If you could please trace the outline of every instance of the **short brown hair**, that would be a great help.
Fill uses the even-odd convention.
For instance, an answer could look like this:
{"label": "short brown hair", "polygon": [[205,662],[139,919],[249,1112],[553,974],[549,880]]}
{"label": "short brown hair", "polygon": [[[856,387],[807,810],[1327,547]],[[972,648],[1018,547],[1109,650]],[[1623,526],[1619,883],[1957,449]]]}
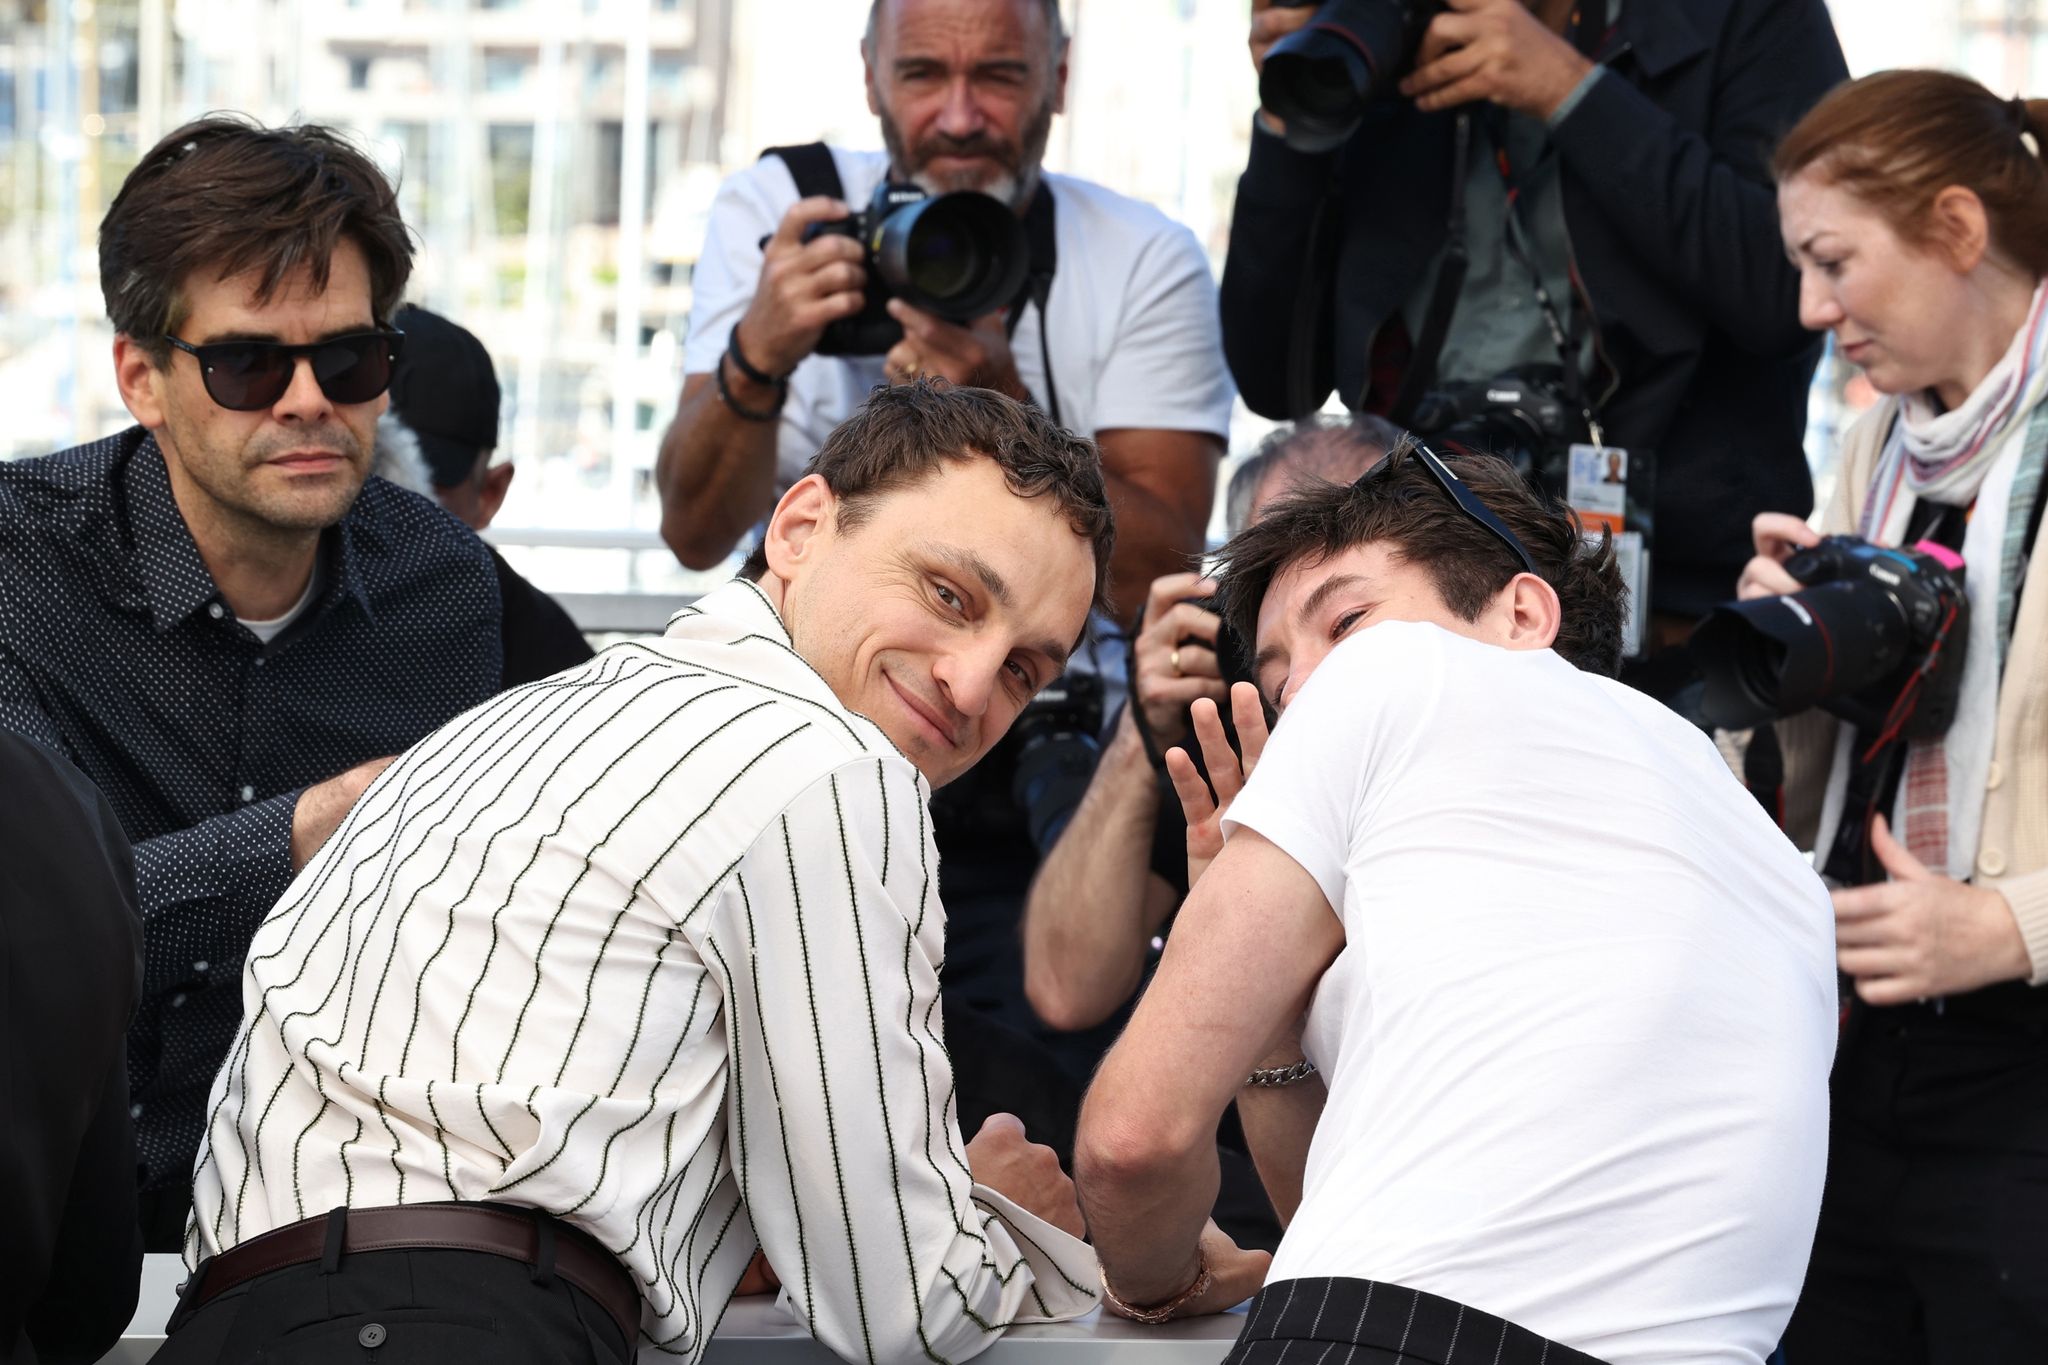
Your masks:
{"label": "short brown hair", "polygon": [[[1523,566],[1500,540],[1463,510],[1412,453],[1414,442],[1404,440],[1373,470],[1349,486],[1312,488],[1273,501],[1257,523],[1233,539],[1220,551],[1225,618],[1245,642],[1254,643],[1261,604],[1274,579],[1296,563],[1319,564],[1360,545],[1386,543],[1401,561],[1422,565],[1451,611],[1472,621]],[[1532,488],[1506,460],[1460,452],[1446,457],[1466,486],[1516,534],[1560,599],[1560,627],[1552,649],[1582,670],[1612,677],[1620,668],[1625,591],[1610,536],[1592,547],[1570,508]]]}
{"label": "short brown hair", "polygon": [[[842,530],[854,530],[869,517],[876,497],[914,484],[937,470],[941,462],[984,456],[998,462],[1009,488],[1020,497],[1052,496],[1076,534],[1090,541],[1095,555],[1094,608],[1104,610],[1115,531],[1095,442],[1066,431],[1037,408],[988,389],[952,386],[941,380],[923,379],[911,384],[876,388],[855,412],[830,433],[803,473],[820,475],[838,500],[837,526]],[[765,548],[757,545],[741,569],[742,575],[756,579],[767,571]]]}
{"label": "short brown hair", "polygon": [[[2041,139],[2048,134],[2048,101],[2004,100],[1968,77],[1937,70],[1905,69],[1880,72],[1836,86],[1787,135],[1773,156],[1772,171],[1780,184],[1803,172],[1850,192],[1877,211],[1902,240],[1923,248],[1944,246],[1933,206],[1942,189],[1956,185],[1974,192],[1985,207],[1992,246],[2037,280],[2048,274],[2048,172],[2040,155]],[[2022,137],[2033,134],[2032,148]]]}
{"label": "short brown hair", "polygon": [[99,227],[100,280],[108,315],[116,330],[140,345],[160,368],[171,350],[162,339],[184,323],[187,307],[182,288],[195,271],[209,270],[221,278],[260,270],[257,298],[265,302],[295,269],[309,268],[315,288],[325,290],[331,258],[344,237],[360,247],[369,269],[374,320],[387,323],[404,292],[414,253],[391,183],[363,151],[333,129],[311,124],[271,129],[237,115],[212,115],[181,127],[161,140],[130,173]]}

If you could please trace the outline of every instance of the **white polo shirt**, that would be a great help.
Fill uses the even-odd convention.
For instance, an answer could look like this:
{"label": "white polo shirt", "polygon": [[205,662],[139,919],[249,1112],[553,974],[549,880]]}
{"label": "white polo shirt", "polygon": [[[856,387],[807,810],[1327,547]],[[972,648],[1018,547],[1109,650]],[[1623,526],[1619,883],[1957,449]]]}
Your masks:
{"label": "white polo shirt", "polygon": [[[1042,407],[1050,409],[1043,354],[1049,348],[1062,422],[1081,436],[1125,428],[1188,430],[1226,436],[1235,391],[1222,354],[1216,290],[1207,260],[1192,233],[1154,208],[1084,180],[1046,173],[1055,204],[1057,267],[1047,309],[1051,329],[1042,348],[1039,309],[1027,305],[1010,342],[1020,378]],[[714,201],[706,241],[692,278],[693,302],[683,361],[686,373],[710,373],[757,290],[763,255],[760,244],[799,197],[792,174],[781,157],[769,156],[727,178]],[[793,372],[777,438],[777,493],[794,483],[826,437],[884,378],[881,357],[813,356]],[[888,171],[886,153],[830,149],[850,206],[861,211]]]}
{"label": "white polo shirt", "polygon": [[1310,1148],[1300,1209],[1280,1247],[1271,1278],[1350,1276],[1406,1285],[1494,1314],[1616,1365],[1650,1361],[1755,1365],[1775,1347],[1801,1285],[1817,1218],[1827,1146],[1827,1078],[1836,1032],[1832,910],[1822,883],[1699,733],[1645,695],[1574,668],[1552,651],[1511,652],[1420,623],[1372,625],[1331,652],[1289,708],[1227,823],[1257,829],[1315,877],[1344,925],[1346,946],[1318,984],[1304,1042],[1329,1084],[1329,1101]]}

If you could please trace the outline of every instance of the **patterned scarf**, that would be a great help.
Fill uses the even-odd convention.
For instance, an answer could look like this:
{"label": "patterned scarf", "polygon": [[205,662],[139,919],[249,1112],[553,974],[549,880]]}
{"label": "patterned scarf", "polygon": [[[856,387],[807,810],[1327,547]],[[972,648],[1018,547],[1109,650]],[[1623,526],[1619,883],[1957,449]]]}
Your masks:
{"label": "patterned scarf", "polygon": [[2024,536],[2048,447],[2048,282],[2036,289],[2027,316],[2004,357],[1957,409],[1939,413],[1927,393],[1907,395],[1876,470],[1859,529],[1870,540],[1896,545],[1903,537],[1916,499],[1972,508],[1962,549],[1971,617],[1957,718],[1945,737],[1909,743],[1894,824],[1909,852],[1938,873],[1967,878],[1974,866],[1983,800],[1952,801],[1952,795],[1983,792],[1994,744],[1998,685],[2016,602]]}

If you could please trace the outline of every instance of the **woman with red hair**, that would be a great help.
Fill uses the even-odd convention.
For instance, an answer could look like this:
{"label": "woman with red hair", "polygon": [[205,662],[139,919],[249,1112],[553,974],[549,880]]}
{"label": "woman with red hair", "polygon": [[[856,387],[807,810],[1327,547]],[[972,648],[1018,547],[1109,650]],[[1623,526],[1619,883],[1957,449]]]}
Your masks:
{"label": "woman with red hair", "polygon": [[1788,832],[1818,850],[1835,882],[1838,966],[1854,988],[1833,1073],[1832,1145],[1824,1204],[1806,1288],[1785,1339],[1788,1364],[2048,1360],[2048,991],[2048,811],[2048,562],[2035,564],[2048,447],[2048,174],[2040,155],[2048,102],[2003,99],[1960,75],[1907,69],[1839,86],[1789,133],[1775,159],[1783,240],[1801,275],[1801,321],[1827,332],[1885,398],[1845,435],[1837,490],[1817,529],[1790,515],[1759,515],[1742,597],[1798,591],[1783,561],[1823,533],[1849,533],[1892,546],[1932,538],[1961,553],[1970,612],[1957,716],[1942,737],[1889,743],[1814,711],[1780,724]]}

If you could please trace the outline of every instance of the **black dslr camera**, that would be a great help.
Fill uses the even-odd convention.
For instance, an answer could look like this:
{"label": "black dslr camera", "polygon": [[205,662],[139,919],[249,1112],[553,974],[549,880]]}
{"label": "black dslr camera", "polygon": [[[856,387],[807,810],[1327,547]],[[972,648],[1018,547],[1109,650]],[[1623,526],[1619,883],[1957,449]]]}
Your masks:
{"label": "black dslr camera", "polygon": [[[1410,66],[1430,21],[1445,8],[1442,0],[1326,0],[1306,26],[1273,45],[1264,62],[1260,82],[1261,103],[1285,124],[1285,140],[1298,150],[1311,153],[1331,150],[1345,142],[1361,123],[1367,106],[1393,86]],[[1286,7],[1307,8],[1317,0],[1275,0]]]}
{"label": "black dslr camera", "polygon": [[1570,445],[1591,439],[1582,411],[1567,398],[1561,370],[1555,366],[1533,365],[1505,373],[1488,380],[1448,384],[1429,390],[1418,403],[1408,425],[1422,439],[1508,460],[1529,481],[1556,496],[1565,495]]}
{"label": "black dslr camera", "polygon": [[902,338],[902,328],[885,310],[892,295],[950,322],[965,324],[1014,300],[1029,274],[1028,242],[1019,216],[1002,200],[971,190],[932,195],[914,184],[886,182],[879,186],[866,210],[843,220],[809,225],[802,238],[807,242],[821,235],[842,235],[858,241],[864,249],[867,277],[863,310],[827,326],[816,352],[828,355],[880,355]]}
{"label": "black dslr camera", "polygon": [[1857,536],[1836,535],[1790,557],[1784,568],[1807,588],[1785,596],[1730,603],[1717,608],[1692,635],[1688,648],[1706,678],[1701,713],[1718,728],[1748,728],[1816,705],[1869,732],[1926,740],[1946,733],[1957,708],[1969,621],[1961,559],[1944,546],[1924,540],[1910,550],[1877,546]]}

